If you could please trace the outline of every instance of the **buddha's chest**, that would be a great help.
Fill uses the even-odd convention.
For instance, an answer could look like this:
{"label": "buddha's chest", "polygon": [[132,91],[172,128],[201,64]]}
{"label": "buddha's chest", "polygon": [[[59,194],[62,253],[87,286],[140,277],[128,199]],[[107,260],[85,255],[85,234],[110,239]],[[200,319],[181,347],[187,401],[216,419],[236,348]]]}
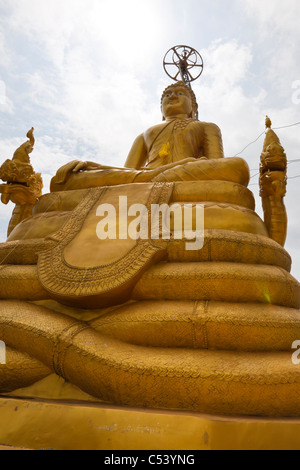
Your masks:
{"label": "buddha's chest", "polygon": [[145,132],[144,137],[148,152],[155,146],[160,143],[166,141],[170,138],[172,131],[171,126],[173,129],[173,125],[167,124],[168,123],[163,123],[152,127]]}

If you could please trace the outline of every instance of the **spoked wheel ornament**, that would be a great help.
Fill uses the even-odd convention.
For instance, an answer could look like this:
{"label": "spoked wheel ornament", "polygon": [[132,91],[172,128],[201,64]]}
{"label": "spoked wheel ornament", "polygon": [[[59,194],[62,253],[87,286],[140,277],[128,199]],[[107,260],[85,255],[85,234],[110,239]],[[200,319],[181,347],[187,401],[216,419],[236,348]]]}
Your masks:
{"label": "spoked wheel ornament", "polygon": [[191,82],[192,82],[199,78],[203,71],[204,64],[201,55],[194,49],[188,46],[180,45],[175,46],[168,51],[164,57],[163,66],[166,73],[170,78],[176,81],[182,80],[186,85],[191,86]]}

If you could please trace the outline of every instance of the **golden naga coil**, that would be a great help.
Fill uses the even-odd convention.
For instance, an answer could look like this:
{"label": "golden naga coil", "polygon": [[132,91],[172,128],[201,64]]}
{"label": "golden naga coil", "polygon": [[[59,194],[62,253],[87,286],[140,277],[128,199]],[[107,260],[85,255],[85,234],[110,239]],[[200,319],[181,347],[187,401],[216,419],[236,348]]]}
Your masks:
{"label": "golden naga coil", "polygon": [[[31,304],[1,301],[1,312],[0,333],[6,344],[34,357],[48,368],[94,397],[117,404],[146,407],[194,410],[211,413],[260,415],[265,416],[298,416],[300,411],[299,399],[300,371],[292,365],[290,352],[250,352],[199,350],[180,348],[173,349],[151,348],[124,343],[98,332],[89,325]],[[40,365],[36,364],[42,374]]]}

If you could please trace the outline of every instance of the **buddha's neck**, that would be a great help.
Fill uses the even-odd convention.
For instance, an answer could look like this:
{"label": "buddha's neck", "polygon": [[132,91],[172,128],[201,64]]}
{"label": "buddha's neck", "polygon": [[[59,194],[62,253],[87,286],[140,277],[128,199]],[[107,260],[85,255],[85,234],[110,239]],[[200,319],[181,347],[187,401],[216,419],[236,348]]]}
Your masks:
{"label": "buddha's neck", "polygon": [[166,117],[166,121],[168,122],[176,119],[181,120],[188,119],[189,117],[188,115],[184,114],[179,114],[177,115]]}

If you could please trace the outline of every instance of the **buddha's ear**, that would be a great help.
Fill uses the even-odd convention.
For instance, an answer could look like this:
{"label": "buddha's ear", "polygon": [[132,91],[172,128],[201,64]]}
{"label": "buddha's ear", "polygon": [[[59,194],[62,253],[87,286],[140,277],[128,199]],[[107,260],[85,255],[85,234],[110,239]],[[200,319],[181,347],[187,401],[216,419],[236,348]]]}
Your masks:
{"label": "buddha's ear", "polygon": [[198,106],[196,109],[193,107],[192,111],[189,117],[195,119],[196,119],[197,114],[198,110]]}

